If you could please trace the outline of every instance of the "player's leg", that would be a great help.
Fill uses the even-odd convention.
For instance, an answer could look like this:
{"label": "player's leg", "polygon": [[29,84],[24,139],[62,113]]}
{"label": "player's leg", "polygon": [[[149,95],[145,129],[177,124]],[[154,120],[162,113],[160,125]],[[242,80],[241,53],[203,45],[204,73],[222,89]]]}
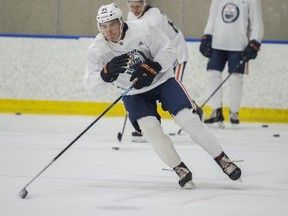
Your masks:
{"label": "player's leg", "polygon": [[240,65],[240,67],[237,67],[237,66],[241,60],[241,52],[229,52],[228,55],[228,72],[232,74],[230,78],[229,86],[230,94],[230,121],[232,124],[236,124],[236,125],[240,123],[238,115],[240,108],[241,101],[243,92],[243,76],[245,69],[245,65]]}
{"label": "player's leg", "polygon": [[156,103],[154,99],[148,99],[144,93],[139,95],[127,96],[124,99],[124,104],[126,109],[129,113],[129,118],[132,124],[137,131],[142,133],[144,137],[151,145],[153,149],[162,161],[170,167],[174,169],[176,173],[180,178],[179,183],[180,186],[186,188],[194,188],[195,186],[192,180],[192,174],[190,171],[181,160],[180,156],[178,155],[169,136],[165,134],[160,123],[160,117],[157,111]]}
{"label": "player's leg", "polygon": [[[211,53],[209,61],[207,66],[208,76],[209,92],[211,93],[213,92],[221,85],[222,81],[222,71],[224,70],[227,59],[227,54],[225,51],[213,49]],[[218,122],[220,126],[224,127],[223,123],[224,119],[222,110],[223,98],[223,88],[221,87],[214,95],[210,100],[210,104],[212,108],[212,112],[209,118],[205,120],[204,119],[204,123],[210,124]]]}
{"label": "player's leg", "polygon": [[[225,154],[224,153],[222,148],[217,139],[211,131],[201,122],[199,117],[196,112],[196,108],[189,97],[183,86],[174,79],[171,79],[162,86],[160,100],[162,104],[163,109],[169,111],[174,117],[176,122],[185,132],[189,134],[193,141],[200,145],[204,150],[214,158],[219,165],[221,165],[217,162],[225,158],[220,156]],[[225,173],[234,181],[237,175],[239,179],[241,175],[240,169],[232,162],[230,161],[225,164],[234,168],[233,169],[225,170],[223,169],[226,167],[220,166]]]}

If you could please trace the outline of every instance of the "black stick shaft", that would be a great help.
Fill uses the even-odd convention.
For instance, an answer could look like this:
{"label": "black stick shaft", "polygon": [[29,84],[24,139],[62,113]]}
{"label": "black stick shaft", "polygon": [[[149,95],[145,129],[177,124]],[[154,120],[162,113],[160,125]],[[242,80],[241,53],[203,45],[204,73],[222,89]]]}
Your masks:
{"label": "black stick shaft", "polygon": [[82,136],[100,119],[113,107],[114,107],[116,103],[122,99],[134,86],[134,85],[137,80],[136,80],[132,86],[131,86],[115,100],[112,104],[97,117],[88,127],[84,130],[71,142],[54,158],[53,158],[51,162],[42,169],[30,182],[28,182],[22,190],[26,189],[27,185],[28,186],[39,176],[53,163],[67,150]]}
{"label": "black stick shaft", "polygon": [[206,100],[201,106],[202,109],[206,104],[216,93],[222,86],[229,78],[232,74],[231,72],[221,83],[214,91]]}
{"label": "black stick shaft", "polygon": [[[222,86],[230,77],[232,74],[231,72],[221,83],[214,91],[206,100],[201,106],[202,109],[206,104],[216,93]],[[238,63],[240,64],[237,64],[234,70],[236,71],[245,61],[245,59],[243,59],[243,60]]]}
{"label": "black stick shaft", "polygon": [[126,126],[128,115],[127,111],[126,113],[126,117],[125,115],[124,123],[122,129],[121,136],[119,140],[121,142],[123,136]]}

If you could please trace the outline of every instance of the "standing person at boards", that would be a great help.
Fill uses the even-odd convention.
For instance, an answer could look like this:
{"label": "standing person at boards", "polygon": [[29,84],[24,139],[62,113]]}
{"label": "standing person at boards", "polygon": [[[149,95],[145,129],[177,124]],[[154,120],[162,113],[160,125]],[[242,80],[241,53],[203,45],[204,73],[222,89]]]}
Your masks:
{"label": "standing person at boards", "polygon": [[[204,34],[201,38],[200,51],[202,55],[209,58],[207,67],[210,91],[213,92],[222,82],[222,73],[225,67],[226,63],[228,63],[228,72],[232,73],[229,81],[230,99],[230,121],[234,126],[240,123],[238,115],[240,107],[243,89],[243,75],[245,71],[245,63],[256,58],[261,45],[261,41],[263,37],[264,31],[262,16],[261,0],[212,0],[210,8],[209,17],[204,32]],[[209,118],[203,121],[208,124],[214,123],[219,123],[221,127],[224,127],[223,123],[224,119],[222,111],[223,99],[223,88],[221,87],[210,100],[210,103],[212,107],[212,112]]]}
{"label": "standing person at boards", "polygon": [[149,25],[143,20],[130,21],[124,22],[122,12],[114,3],[101,6],[97,14],[97,25],[100,32],[93,41],[88,50],[87,63],[84,81],[85,86],[95,95],[102,94],[108,84],[117,86],[119,90],[124,91],[130,88],[133,82],[135,87],[127,93],[123,98],[124,105],[129,114],[129,119],[135,130],[142,133],[160,159],[168,166],[175,171],[179,178],[179,186],[186,188],[194,188],[195,185],[192,180],[192,173],[184,163],[174,147],[173,143],[169,136],[164,133],[157,110],[157,102],[161,103],[163,109],[169,112],[174,118],[176,123],[215,160],[225,174],[232,180],[238,180],[241,176],[241,171],[239,167],[229,159],[223,150],[217,139],[213,134],[201,121],[196,111],[196,107],[194,103],[189,97],[184,89],[182,84],[175,79],[173,65],[176,55],[168,37],[161,30]]}
{"label": "standing person at boards", "polygon": [[[128,0],[127,5],[129,9],[127,20],[145,20],[148,24],[153,26],[161,30],[171,41],[171,46],[175,49],[176,53],[176,60],[174,63],[174,67],[175,77],[178,81],[182,82],[186,65],[189,58],[188,49],[183,33],[179,30],[167,16],[165,13],[158,8],[153,6],[146,3],[146,0]],[[132,141],[137,142],[144,142],[143,136],[136,131],[132,132]]]}

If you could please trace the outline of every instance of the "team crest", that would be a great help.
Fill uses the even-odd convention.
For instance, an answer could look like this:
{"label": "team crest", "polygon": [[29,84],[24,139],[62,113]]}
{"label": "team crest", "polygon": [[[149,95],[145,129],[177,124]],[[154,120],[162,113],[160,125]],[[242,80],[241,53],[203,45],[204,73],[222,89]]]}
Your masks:
{"label": "team crest", "polygon": [[126,73],[131,74],[137,70],[140,69],[141,65],[141,64],[145,62],[145,60],[141,53],[137,50],[135,49],[127,53],[129,57],[129,61],[128,65],[126,69]]}
{"label": "team crest", "polygon": [[224,6],[222,10],[222,18],[225,23],[232,23],[236,21],[238,19],[239,15],[239,9],[237,5],[233,3],[228,3],[225,5]]}

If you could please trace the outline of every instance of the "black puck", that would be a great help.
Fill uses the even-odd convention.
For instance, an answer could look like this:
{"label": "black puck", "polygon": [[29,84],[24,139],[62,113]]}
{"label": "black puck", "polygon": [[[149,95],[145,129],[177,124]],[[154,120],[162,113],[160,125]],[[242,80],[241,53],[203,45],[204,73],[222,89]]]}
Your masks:
{"label": "black puck", "polygon": [[112,147],[112,150],[119,150],[119,147]]}
{"label": "black puck", "polygon": [[280,134],[274,134],[273,137],[280,137]]}
{"label": "black puck", "polygon": [[14,114],[18,115],[22,115],[21,114],[20,112],[18,112]]}
{"label": "black puck", "polygon": [[270,126],[266,125],[262,125],[263,128],[268,128]]}

